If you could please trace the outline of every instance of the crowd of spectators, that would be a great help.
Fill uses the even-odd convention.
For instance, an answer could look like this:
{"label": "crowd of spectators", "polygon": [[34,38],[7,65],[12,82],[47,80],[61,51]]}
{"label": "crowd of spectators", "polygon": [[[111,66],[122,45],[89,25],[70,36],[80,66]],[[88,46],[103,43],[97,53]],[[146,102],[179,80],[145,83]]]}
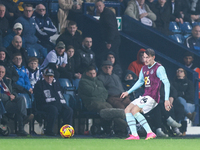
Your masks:
{"label": "crowd of spectators", "polygon": [[[62,89],[59,84],[59,78],[65,78],[70,80],[75,87],[78,94],[81,98],[85,107],[89,111],[94,111],[100,114],[104,123],[109,120],[114,122],[116,132],[122,131],[125,135],[127,126],[125,121],[124,110],[132,101],[140,96],[145,92],[142,86],[129,97],[120,98],[121,93],[130,89],[137,80],[141,69],[144,65],[143,56],[145,49],[141,48],[137,54],[137,60],[135,60],[123,71],[120,65],[119,47],[121,42],[118,30],[117,20],[114,12],[107,8],[101,0],[98,0],[95,4],[97,13],[101,16],[99,22],[101,26],[100,30],[103,38],[104,43],[101,55],[96,56],[92,48],[93,42],[93,37],[89,36],[83,37],[75,21],[71,21],[68,17],[70,11],[79,12],[82,7],[82,0],[74,2],[70,0],[58,0],[59,5],[58,18],[60,25],[61,33],[54,44],[49,38],[58,32],[57,29],[46,12],[46,7],[42,4],[38,4],[35,8],[30,4],[25,4],[23,14],[19,11],[16,4],[11,1],[2,0],[0,7],[0,22],[1,38],[0,57],[0,84],[1,92],[0,96],[7,112],[15,113],[18,121],[18,135],[25,136],[27,135],[23,128],[23,120],[30,120],[34,117],[30,109],[34,100],[38,110],[44,111],[47,115],[47,125],[45,133],[47,135],[54,136],[53,129],[55,122],[59,114],[63,117],[63,124],[72,124],[73,110],[67,105],[62,94]],[[130,0],[127,4],[124,14],[128,15],[134,19],[148,26],[150,26],[167,35],[172,34],[169,30],[169,22],[174,21],[180,23],[187,21],[191,23],[200,20],[200,1],[191,0],[160,0],[156,1],[152,0]],[[164,133],[161,128],[162,117],[178,136],[185,135],[186,129],[186,117],[193,121],[195,120],[194,91],[194,86],[191,81],[187,78],[187,72],[182,68],[178,68],[174,75],[175,79],[171,83],[171,89],[170,101],[174,108],[170,113],[166,112],[164,108],[164,103],[162,100],[153,113],[156,124],[155,129],[158,136],[167,137],[167,133]],[[193,28],[191,36],[186,39],[185,44],[188,48],[198,51],[200,50],[200,26],[198,25]],[[186,53],[184,59],[184,63],[187,67],[199,72],[199,68],[193,66],[193,62],[194,56],[190,53]],[[25,102],[19,94],[27,94],[30,100]],[[108,119],[103,116],[107,113],[113,117]],[[16,110],[12,108],[16,107]]]}

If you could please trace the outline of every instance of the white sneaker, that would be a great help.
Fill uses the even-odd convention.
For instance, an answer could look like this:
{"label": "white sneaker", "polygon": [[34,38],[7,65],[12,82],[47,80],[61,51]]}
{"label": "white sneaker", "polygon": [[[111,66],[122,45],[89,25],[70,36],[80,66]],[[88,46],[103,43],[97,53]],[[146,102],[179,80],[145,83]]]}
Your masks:
{"label": "white sneaker", "polygon": [[166,135],[162,130],[157,129],[156,132],[157,137],[168,137],[167,133]]}
{"label": "white sneaker", "polygon": [[176,122],[175,120],[170,117],[167,119],[167,125],[173,127],[174,128],[178,128],[182,126],[181,124]]}

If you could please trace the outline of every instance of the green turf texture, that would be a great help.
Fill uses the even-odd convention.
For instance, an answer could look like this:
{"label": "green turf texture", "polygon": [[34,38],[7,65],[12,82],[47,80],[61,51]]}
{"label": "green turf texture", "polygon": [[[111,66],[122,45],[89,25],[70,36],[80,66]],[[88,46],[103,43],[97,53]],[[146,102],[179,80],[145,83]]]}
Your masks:
{"label": "green turf texture", "polygon": [[69,139],[57,138],[0,138],[0,150],[199,150],[200,148],[200,139],[167,139],[155,139],[147,140],[141,139],[136,141],[134,140],[129,140],[129,141],[122,139],[105,139],[91,138],[87,139],[73,138]]}

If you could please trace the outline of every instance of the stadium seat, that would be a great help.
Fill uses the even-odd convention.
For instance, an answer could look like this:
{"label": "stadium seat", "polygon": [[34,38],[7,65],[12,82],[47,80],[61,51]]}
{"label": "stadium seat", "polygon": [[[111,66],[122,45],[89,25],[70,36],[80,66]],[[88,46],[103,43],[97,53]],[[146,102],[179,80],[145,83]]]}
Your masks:
{"label": "stadium seat", "polygon": [[180,33],[181,31],[177,23],[175,22],[170,22],[169,26],[169,30],[172,32],[176,33]]}
{"label": "stadium seat", "polygon": [[192,29],[192,27],[189,22],[183,22],[183,24],[179,23],[179,26],[182,33],[185,34],[191,33]]}
{"label": "stadium seat", "polygon": [[177,42],[181,44],[184,43],[184,39],[183,35],[179,34],[173,34],[175,35],[170,35],[169,37]]}
{"label": "stadium seat", "polygon": [[200,25],[200,22],[193,22],[192,25],[193,27],[197,25]]}

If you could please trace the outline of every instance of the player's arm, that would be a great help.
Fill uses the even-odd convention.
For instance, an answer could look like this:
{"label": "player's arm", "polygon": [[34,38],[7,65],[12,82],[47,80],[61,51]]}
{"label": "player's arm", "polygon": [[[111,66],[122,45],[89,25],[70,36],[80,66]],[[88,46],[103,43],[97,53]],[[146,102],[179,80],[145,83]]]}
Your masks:
{"label": "player's arm", "polygon": [[170,86],[170,84],[166,74],[165,68],[162,66],[160,66],[157,70],[157,72],[156,73],[158,78],[162,81],[164,85],[165,97],[165,108],[168,112],[171,108],[171,104],[169,100]]}
{"label": "player's arm", "polygon": [[120,97],[120,98],[124,98],[124,97],[128,96],[128,94],[132,93],[132,92],[141,87],[144,83],[144,77],[142,72],[142,68],[139,75],[139,78],[136,83],[132,86],[132,88],[127,91],[122,93]]}

